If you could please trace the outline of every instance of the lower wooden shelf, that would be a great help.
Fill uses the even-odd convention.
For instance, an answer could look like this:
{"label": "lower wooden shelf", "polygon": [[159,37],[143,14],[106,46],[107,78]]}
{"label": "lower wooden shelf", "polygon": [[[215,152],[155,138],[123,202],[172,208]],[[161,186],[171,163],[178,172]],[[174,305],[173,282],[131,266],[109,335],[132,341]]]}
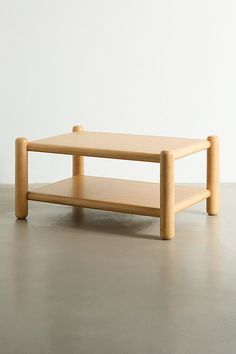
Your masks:
{"label": "lower wooden shelf", "polygon": [[[145,182],[90,176],[77,176],[44,186],[28,192],[28,199],[30,200],[83,207],[113,211],[135,214],[153,216],[160,216],[160,187],[158,183]],[[175,186],[175,213],[209,197],[210,193],[207,189],[201,188],[181,186]]]}

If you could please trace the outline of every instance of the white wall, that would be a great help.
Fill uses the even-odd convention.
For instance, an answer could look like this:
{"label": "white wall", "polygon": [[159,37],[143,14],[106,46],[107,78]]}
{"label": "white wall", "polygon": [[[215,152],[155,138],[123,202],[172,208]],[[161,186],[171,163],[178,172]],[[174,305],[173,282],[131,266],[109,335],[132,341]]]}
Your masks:
{"label": "white wall", "polygon": [[[68,132],[74,124],[83,124],[87,130],[92,130],[195,137],[205,137],[210,134],[218,134],[221,138],[221,169],[222,181],[236,181],[236,169],[231,160],[232,152],[236,152],[235,131],[236,103],[236,2],[228,0],[165,0],[37,0],[0,0],[0,117],[1,123],[0,146],[0,182],[10,183],[14,182],[14,140],[18,135],[32,139]],[[157,165],[93,159],[89,158],[86,166],[87,174],[93,174],[153,180],[158,176]],[[30,160],[31,182],[49,181],[66,177],[70,174],[70,157],[46,155],[39,156],[34,153]],[[177,181],[203,181],[205,176],[202,167],[205,158],[202,153],[196,158],[192,157],[177,162]]]}

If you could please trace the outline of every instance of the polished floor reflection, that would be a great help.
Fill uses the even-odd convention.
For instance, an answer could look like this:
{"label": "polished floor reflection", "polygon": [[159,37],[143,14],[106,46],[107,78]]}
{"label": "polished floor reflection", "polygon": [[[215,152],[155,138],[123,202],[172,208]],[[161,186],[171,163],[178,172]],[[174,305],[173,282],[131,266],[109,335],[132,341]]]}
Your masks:
{"label": "polished floor reflection", "polygon": [[27,221],[15,221],[13,206],[13,186],[1,186],[0,191],[0,345],[0,354],[124,354],[205,354],[231,354],[235,352],[236,344],[236,201],[236,185],[222,185],[222,205],[220,217],[206,216],[204,202],[177,215],[176,226],[176,237],[171,241],[163,241],[158,238],[159,230],[159,219],[115,213],[90,210],[76,210],[70,207],[31,202]]}

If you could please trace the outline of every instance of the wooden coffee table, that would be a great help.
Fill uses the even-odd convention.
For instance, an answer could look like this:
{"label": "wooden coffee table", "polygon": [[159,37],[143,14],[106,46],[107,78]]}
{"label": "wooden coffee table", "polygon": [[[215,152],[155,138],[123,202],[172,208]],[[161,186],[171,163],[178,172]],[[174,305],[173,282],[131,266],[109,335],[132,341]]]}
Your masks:
{"label": "wooden coffee table", "polygon": [[[206,140],[166,137],[148,136],[95,132],[85,132],[81,126],[75,126],[71,133],[29,142],[24,138],[16,139],[15,211],[17,218],[22,219],[28,216],[28,200],[60,204],[128,213],[160,217],[160,234],[163,239],[172,239],[175,233],[175,213],[189,207],[202,200],[207,199],[207,211],[209,215],[217,215],[219,207],[219,141],[217,136],[210,136]],[[151,162],[160,164],[160,184],[101,177],[84,176],[84,156]],[[32,190],[28,191],[28,151],[73,155],[73,177]],[[174,161],[186,156],[201,151],[207,149],[207,183],[206,188],[201,188],[181,186],[175,186],[174,179]]]}

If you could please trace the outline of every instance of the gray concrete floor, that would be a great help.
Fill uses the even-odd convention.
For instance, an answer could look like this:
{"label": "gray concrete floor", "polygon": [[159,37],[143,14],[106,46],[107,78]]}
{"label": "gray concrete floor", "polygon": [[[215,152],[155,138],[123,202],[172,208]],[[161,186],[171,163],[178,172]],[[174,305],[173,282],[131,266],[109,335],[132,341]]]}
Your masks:
{"label": "gray concrete floor", "polygon": [[146,217],[90,210],[76,212],[70,207],[52,205],[34,202],[30,203],[28,221],[18,221],[14,218],[12,186],[1,186],[0,193],[0,354],[7,354],[147,354],[205,354],[231,354],[236,352],[236,218],[235,214],[236,200],[236,185],[222,185],[222,205],[220,217],[208,217],[205,213],[205,206],[203,202],[196,206],[177,215],[175,240],[165,241],[153,238],[159,234],[159,219]]}

